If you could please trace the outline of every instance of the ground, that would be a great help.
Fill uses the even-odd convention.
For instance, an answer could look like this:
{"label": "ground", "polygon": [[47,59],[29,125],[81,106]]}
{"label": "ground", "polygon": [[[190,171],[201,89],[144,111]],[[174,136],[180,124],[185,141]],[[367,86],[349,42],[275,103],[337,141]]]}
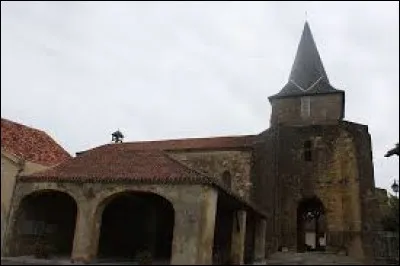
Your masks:
{"label": "ground", "polygon": [[[266,262],[255,263],[258,265],[363,265],[363,264],[347,256],[334,254],[324,253],[304,253],[280,252],[271,255]],[[26,265],[72,265],[67,261],[52,261],[36,260],[28,258],[22,259],[24,260],[13,258],[15,259],[2,259],[1,265],[17,265],[21,264]],[[132,265],[132,263],[114,263],[113,265]],[[103,263],[94,263],[91,265],[100,265]],[[110,265],[110,263],[104,263],[104,265]]]}
{"label": "ground", "polygon": [[316,252],[308,253],[283,252],[282,252],[277,253],[273,254],[262,264],[271,265],[363,265],[362,263],[355,260],[347,256],[343,255],[334,254],[326,253],[320,253]]}

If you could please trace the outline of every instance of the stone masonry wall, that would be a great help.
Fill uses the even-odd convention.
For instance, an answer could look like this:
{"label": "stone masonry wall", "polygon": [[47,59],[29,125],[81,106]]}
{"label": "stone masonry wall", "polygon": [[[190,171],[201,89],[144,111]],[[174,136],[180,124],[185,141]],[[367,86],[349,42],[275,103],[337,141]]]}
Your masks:
{"label": "stone masonry wall", "polygon": [[16,175],[20,172],[23,174],[28,174],[46,169],[48,167],[26,161],[25,162],[21,161],[19,162],[20,159],[9,153],[2,150],[1,159],[1,217],[1,248],[3,248],[4,233],[8,226],[8,217],[16,180]]}
{"label": "stone masonry wall", "polygon": [[249,198],[251,187],[251,182],[250,177],[252,162],[252,155],[251,151],[231,151],[178,151],[170,152],[170,155],[191,168],[222,180],[222,176],[225,171],[229,171],[231,178],[231,187],[233,191],[246,198]]}
{"label": "stone masonry wall", "polygon": [[332,95],[310,96],[310,117],[305,117],[301,115],[301,97],[297,97],[276,99],[272,101],[272,106],[271,125],[291,125],[314,124],[330,124],[334,123],[341,118],[343,109],[342,94],[330,94]]}
{"label": "stone masonry wall", "polygon": [[19,240],[13,234],[13,227],[16,216],[15,215],[22,199],[31,193],[49,190],[53,190],[67,193],[76,201],[78,209],[72,258],[74,260],[88,262],[96,257],[101,224],[101,214],[108,201],[114,196],[122,192],[133,191],[142,191],[158,194],[171,202],[175,211],[174,237],[172,251],[172,264],[209,264],[211,259],[217,197],[217,192],[214,188],[198,185],[144,185],[105,183],[63,183],[43,182],[37,183],[19,182],[16,187],[11,208],[12,224],[6,234],[5,246],[2,252],[3,256],[11,256]]}
{"label": "stone masonry wall", "polygon": [[254,144],[253,159],[254,157],[254,164],[252,171],[251,179],[253,184],[252,201],[256,203],[263,209],[268,216],[266,220],[266,238],[265,251],[267,255],[275,252],[278,248],[278,240],[280,236],[280,214],[278,210],[280,209],[277,186],[279,181],[277,177],[277,161],[276,146],[277,137],[275,128],[270,128],[260,134]]}
{"label": "stone masonry wall", "polygon": [[[360,182],[363,182],[359,175],[356,149],[352,135],[339,126],[329,126],[292,127],[280,127],[277,132],[279,141],[278,154],[278,185],[281,198],[281,245],[296,248],[297,230],[296,211],[300,200],[306,198],[317,196],[323,203],[326,209],[326,213],[328,232],[328,245],[339,247],[350,245],[352,250],[359,250],[351,242],[361,234],[361,221]],[[304,158],[304,141],[312,141],[312,160],[307,162]]]}

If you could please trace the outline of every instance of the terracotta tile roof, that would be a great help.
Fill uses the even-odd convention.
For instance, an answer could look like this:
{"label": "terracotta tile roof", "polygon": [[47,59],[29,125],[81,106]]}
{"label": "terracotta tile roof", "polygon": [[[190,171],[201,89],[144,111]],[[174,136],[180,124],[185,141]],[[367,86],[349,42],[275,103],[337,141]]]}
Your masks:
{"label": "terracotta tile roof", "polygon": [[29,175],[22,175],[18,177],[19,181],[26,182],[68,182],[91,183],[103,183],[122,182],[156,184],[199,184],[212,186],[231,197],[240,204],[255,211],[260,215],[267,217],[267,214],[256,204],[245,199],[224,184],[220,180],[190,168],[170,156],[163,150],[192,149],[213,149],[238,148],[251,147],[255,136],[241,136],[237,137],[224,137],[197,139],[189,139],[113,144],[109,144],[89,150],[76,157],[50,169],[39,172]]}
{"label": "terracotta tile roof", "polygon": [[59,164],[67,159],[71,158],[70,154],[66,151],[49,136],[43,131],[26,126],[3,118],[1,118],[1,147],[5,150],[25,160],[47,166]]}
{"label": "terracotta tile roof", "polygon": [[199,184],[212,186],[225,193],[248,208],[255,210],[261,215],[266,216],[262,210],[256,205],[249,202],[233,191],[218,179],[206,175],[182,164],[178,161],[169,156],[166,152],[154,149],[144,150],[125,149],[123,144],[115,144],[113,145],[107,145],[87,152],[52,168],[39,172],[28,175],[22,175],[17,178],[21,182],[68,182],[91,183],[103,183],[122,182],[156,184]]}
{"label": "terracotta tile roof", "polygon": [[183,165],[179,162],[169,156],[165,151],[173,150],[204,149],[215,149],[238,148],[250,147],[254,136],[239,136],[237,137],[228,137],[185,139],[157,141],[133,142],[129,143],[109,144],[101,146],[82,152],[76,157],[61,164],[48,171],[40,172],[28,178],[67,180],[79,179],[84,180],[94,180],[98,181],[103,180],[150,180],[154,179],[161,180],[168,182],[178,179],[190,179],[200,173]]}
{"label": "terracotta tile roof", "polygon": [[157,141],[133,142],[129,143],[107,144],[81,153],[76,157],[61,164],[49,170],[25,177],[27,180],[33,178],[37,180],[75,180],[73,179],[98,181],[105,180],[111,181],[124,180],[163,180],[168,183],[176,180],[197,178],[200,174],[204,180],[204,175],[194,169],[190,169],[169,156],[165,151],[173,150],[204,149],[215,149],[238,148],[250,147],[253,141],[253,136],[240,136],[236,137],[199,138]]}
{"label": "terracotta tile roof", "polygon": [[21,177],[21,180],[34,180],[58,181],[65,180],[98,181],[105,181],[107,182],[129,180],[144,181],[164,180],[166,182],[183,179],[202,178],[200,173],[190,169],[169,157],[166,153],[157,150],[141,151],[127,150],[121,149],[120,144],[115,144],[114,149],[109,146],[87,152],[50,169],[33,174]]}
{"label": "terracotta tile roof", "polygon": [[[128,142],[119,144],[118,148],[125,150],[162,150],[166,151],[179,150],[209,150],[218,149],[216,150],[225,149],[246,149],[251,147],[253,143],[256,136],[252,135],[244,135],[242,136],[230,136],[224,137],[202,138],[190,138],[184,139],[164,140],[152,141],[132,142]],[[115,148],[115,144],[107,144],[102,146],[97,147],[91,150],[85,151],[78,153],[79,154],[90,151],[98,149],[104,150],[104,147],[110,147]]]}

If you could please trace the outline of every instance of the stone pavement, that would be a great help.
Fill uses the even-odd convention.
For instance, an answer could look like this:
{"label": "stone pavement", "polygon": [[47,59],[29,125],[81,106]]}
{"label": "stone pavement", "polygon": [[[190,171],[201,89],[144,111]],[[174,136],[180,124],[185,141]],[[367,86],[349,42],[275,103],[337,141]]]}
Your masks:
{"label": "stone pavement", "polygon": [[[90,263],[86,264],[80,263],[74,263],[68,258],[41,259],[38,259],[31,256],[23,256],[19,257],[11,257],[1,258],[1,265],[140,265],[134,261],[121,261],[117,259],[100,260]],[[169,265],[164,261],[156,261],[152,264],[157,265]]]}
{"label": "stone pavement", "polygon": [[[28,256],[20,256],[22,257],[17,257],[1,258],[1,265],[87,265],[89,264],[77,263],[72,263],[69,258],[61,259],[63,258],[51,259],[38,259]],[[131,262],[119,262],[116,260],[115,262],[112,261],[98,262],[91,263],[88,265],[137,265],[137,263]]]}
{"label": "stone pavement", "polygon": [[[273,254],[265,261],[257,263],[254,263],[254,265],[363,265],[363,264],[347,256],[343,255],[334,254],[328,253],[320,253],[316,252],[308,253],[282,252],[277,253]],[[20,257],[16,258],[2,258],[1,265],[81,265],[77,263],[71,263],[69,259],[48,260],[44,260],[36,259],[29,257]],[[108,262],[103,262],[91,263],[88,265],[133,265],[137,263],[129,262],[116,262],[118,261],[112,263]]]}
{"label": "stone pavement", "polygon": [[317,252],[302,253],[288,252],[280,252],[270,255],[266,261],[256,264],[261,265],[362,265],[364,264],[348,256],[329,253]]}

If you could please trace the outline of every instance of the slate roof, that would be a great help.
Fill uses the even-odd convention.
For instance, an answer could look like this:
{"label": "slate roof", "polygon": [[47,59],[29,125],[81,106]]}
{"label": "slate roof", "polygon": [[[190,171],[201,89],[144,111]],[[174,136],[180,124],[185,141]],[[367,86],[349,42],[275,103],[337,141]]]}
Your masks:
{"label": "slate roof", "polygon": [[43,131],[33,128],[2,118],[1,119],[1,148],[13,154],[18,157],[28,161],[46,166],[56,165],[70,158],[71,158],[70,154],[59,145],[56,141]]}
{"label": "slate roof", "polygon": [[296,55],[292,68],[288,82],[279,93],[269,97],[269,99],[300,96],[336,93],[345,93],[341,90],[338,90],[330,85],[328,77],[326,73],[316,45],[308,22],[306,22],[303,31]]}

